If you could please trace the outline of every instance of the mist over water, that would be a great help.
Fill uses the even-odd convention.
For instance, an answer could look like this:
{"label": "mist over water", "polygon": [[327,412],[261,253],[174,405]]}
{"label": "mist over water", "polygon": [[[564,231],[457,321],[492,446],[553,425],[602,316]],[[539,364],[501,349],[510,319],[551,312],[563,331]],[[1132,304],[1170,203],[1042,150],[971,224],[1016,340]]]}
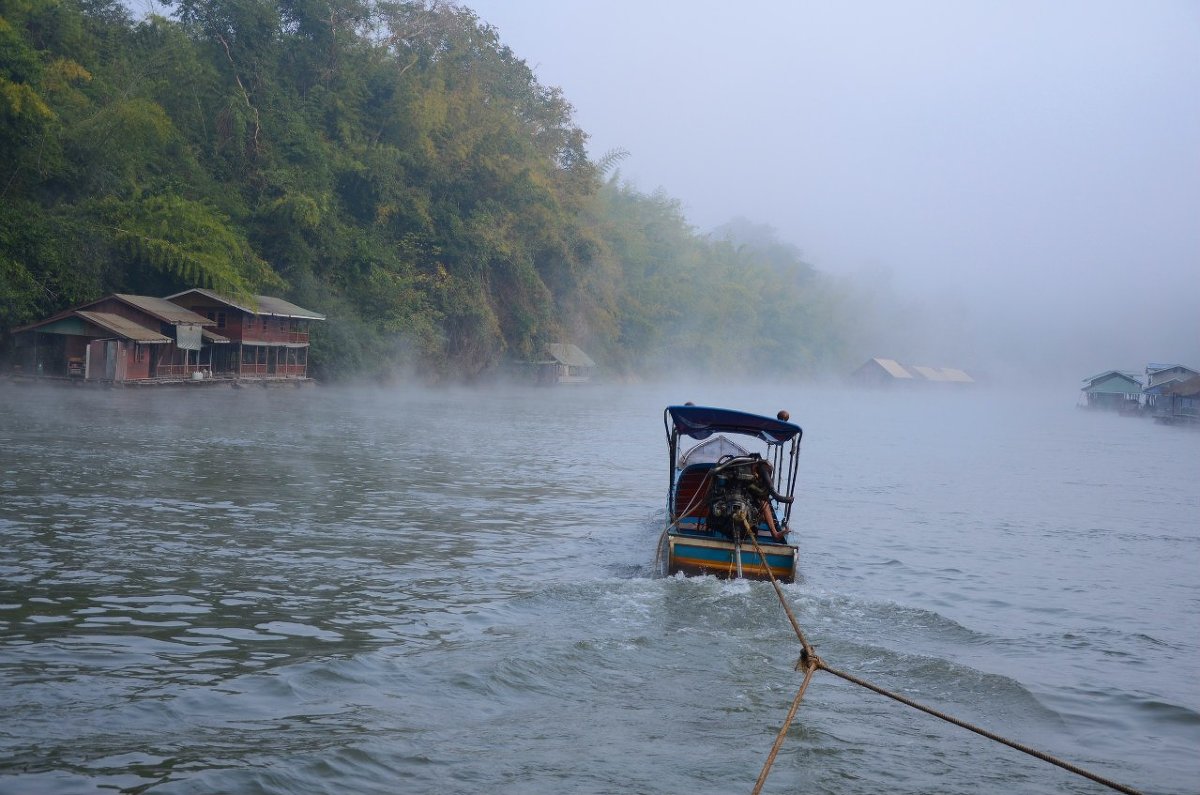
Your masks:
{"label": "mist over water", "polygon": [[706,233],[739,216],[771,227],[821,273],[837,276],[866,338],[850,359],[874,356],[1030,378],[1142,368],[1150,361],[1200,365],[1200,329],[1192,300],[1200,271],[1200,147],[1199,15],[1194,2],[1081,2],[980,4],[930,0],[895,5],[872,2],[810,3],[746,0],[733,15],[724,4],[671,0],[648,4],[631,0],[471,0],[467,2],[548,85],[561,86],[588,138],[593,158],[617,148],[630,154],[620,162],[620,178],[679,198],[689,220]]}
{"label": "mist over water", "polygon": [[[1200,776],[1200,536],[1195,434],[1141,420],[1077,411],[1073,392],[858,392],[794,385],[734,389],[693,381],[674,385],[491,392],[354,389],[190,391],[0,390],[0,693],[0,793],[737,792],[751,789],[798,684],[798,645],[769,584],[652,577],[668,477],[662,407],[687,400],[771,414],[784,407],[805,430],[794,527],[801,546],[801,580],[786,590],[798,618],[820,655],[832,664],[1147,792],[1194,792]],[[767,792],[1100,792],[1091,783],[818,673],[767,784]]]}

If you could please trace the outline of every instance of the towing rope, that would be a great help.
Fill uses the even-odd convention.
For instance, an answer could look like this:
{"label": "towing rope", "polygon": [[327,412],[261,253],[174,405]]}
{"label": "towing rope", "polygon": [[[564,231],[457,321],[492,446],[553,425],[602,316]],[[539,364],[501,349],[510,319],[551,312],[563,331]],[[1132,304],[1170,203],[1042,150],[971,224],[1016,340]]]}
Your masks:
{"label": "towing rope", "polygon": [[804,669],[805,675],[753,789],[752,795],[759,795],[812,678],[816,671],[821,670],[955,725],[1002,744],[1127,795],[1143,795],[1140,791],[1106,778],[1031,747],[1006,738],[857,677],[828,665],[818,656],[804,634],[789,604],[781,587],[767,563],[766,555],[754,534],[749,534],[780,602],[802,647],[802,652],[796,670]]}

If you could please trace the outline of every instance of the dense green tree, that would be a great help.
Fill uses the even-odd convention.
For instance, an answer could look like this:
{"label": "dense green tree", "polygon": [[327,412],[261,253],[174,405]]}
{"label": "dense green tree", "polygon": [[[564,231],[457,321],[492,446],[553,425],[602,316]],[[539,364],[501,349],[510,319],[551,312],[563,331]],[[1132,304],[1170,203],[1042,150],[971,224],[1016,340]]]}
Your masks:
{"label": "dense green tree", "polygon": [[611,171],[623,155],[618,151],[593,164],[562,91],[541,85],[527,65],[467,8],[439,0],[172,0],[170,16],[134,21],[116,0],[0,0],[0,328],[9,328],[113,290],[160,294],[198,285],[238,294],[271,291],[328,314],[313,338],[312,365],[324,377],[384,376],[405,369],[433,378],[468,378],[487,373],[509,358],[534,357],[544,342],[570,338],[615,372],[660,369],[681,361],[718,366],[724,371],[813,368],[839,352],[839,302],[818,274],[768,229],[738,220],[705,238],[689,227],[676,201],[662,193],[643,195]]}

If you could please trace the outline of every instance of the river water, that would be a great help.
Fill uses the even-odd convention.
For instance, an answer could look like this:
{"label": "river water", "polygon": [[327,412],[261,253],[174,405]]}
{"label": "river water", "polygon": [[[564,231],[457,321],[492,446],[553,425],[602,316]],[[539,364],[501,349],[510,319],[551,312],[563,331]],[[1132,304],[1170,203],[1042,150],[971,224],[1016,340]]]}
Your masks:
{"label": "river water", "polygon": [[[0,793],[750,793],[798,685],[798,644],[770,584],[652,576],[668,477],[662,407],[687,400],[772,414],[785,407],[805,430],[794,527],[801,544],[801,578],[785,594],[819,654],[831,664],[1148,793],[1200,793],[1200,434],[1076,409],[1073,394],[883,393],[782,385],[753,390],[692,385],[489,392],[364,389],[139,391],[0,388]],[[765,792],[1105,793],[1104,788],[824,674],[817,674],[768,779]]]}

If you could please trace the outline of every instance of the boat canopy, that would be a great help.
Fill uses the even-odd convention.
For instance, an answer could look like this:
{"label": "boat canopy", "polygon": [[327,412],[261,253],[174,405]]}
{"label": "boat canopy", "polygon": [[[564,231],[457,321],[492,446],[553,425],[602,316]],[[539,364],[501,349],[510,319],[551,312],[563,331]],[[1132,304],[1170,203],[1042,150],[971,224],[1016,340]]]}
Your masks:
{"label": "boat canopy", "polygon": [[736,433],[754,436],[769,444],[780,444],[803,434],[802,429],[797,425],[774,418],[721,408],[682,405],[668,407],[667,411],[678,433],[698,440],[707,438],[715,433]]}

